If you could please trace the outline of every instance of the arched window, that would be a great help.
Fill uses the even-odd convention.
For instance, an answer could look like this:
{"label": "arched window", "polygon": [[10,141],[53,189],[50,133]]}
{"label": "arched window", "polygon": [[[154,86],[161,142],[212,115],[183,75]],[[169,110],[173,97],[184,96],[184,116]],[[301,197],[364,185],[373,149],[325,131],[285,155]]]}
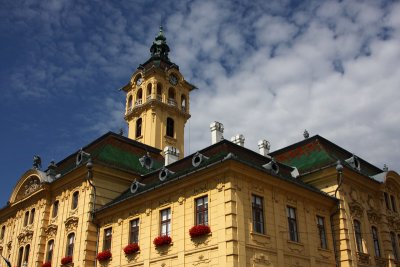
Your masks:
{"label": "arched window", "polygon": [[168,104],[170,105],[174,105],[175,107],[176,103],[175,96],[175,92],[174,88],[169,88],[168,93]]}
{"label": "arched window", "polygon": [[34,221],[35,212],[35,208],[33,208],[30,213],[29,225],[30,223],[31,225]]}
{"label": "arched window", "polygon": [[372,226],[371,231],[372,229],[372,233],[374,248],[376,258],[377,257],[381,257],[380,247],[379,242],[378,231],[376,227]]}
{"label": "arched window", "polygon": [[19,250],[18,254],[17,267],[21,267],[22,266],[23,252],[24,248],[22,247],[20,247]]}
{"label": "arched window", "polygon": [[73,193],[71,207],[72,209],[76,209],[78,205],[79,193],[79,191],[77,191]]}
{"label": "arched window", "polygon": [[51,262],[52,260],[53,253],[54,249],[54,240],[49,240],[51,241],[48,241],[47,247],[47,251],[46,260],[47,262]]}
{"label": "arched window", "polygon": [[140,88],[137,93],[136,96],[136,105],[141,105],[142,103],[143,93],[141,88]]}
{"label": "arched window", "polygon": [[157,85],[157,99],[158,101],[162,101],[162,86],[159,82]]}
{"label": "arched window", "polygon": [[26,211],[24,217],[24,224],[22,225],[27,226],[29,217],[29,211]]}
{"label": "arched window", "polygon": [[183,95],[181,97],[181,110],[184,112],[186,112],[186,97],[187,96]]}
{"label": "arched window", "polygon": [[146,98],[147,100],[151,99],[152,89],[152,85],[150,82],[147,86],[147,92],[146,96],[147,94]]}
{"label": "arched window", "polygon": [[174,136],[174,120],[171,118],[167,118],[167,124],[166,131],[166,135],[173,138]]}
{"label": "arched window", "polygon": [[58,214],[59,201],[58,200],[54,202],[52,212],[52,218],[55,218]]}
{"label": "arched window", "polygon": [[1,229],[0,238],[0,240],[3,240],[5,235],[5,225],[3,225]]}
{"label": "arched window", "polygon": [[67,238],[67,247],[66,256],[71,256],[72,258],[74,250],[75,235],[74,233],[70,233]]}
{"label": "arched window", "polygon": [[133,99],[133,98],[131,94],[128,98],[127,105],[128,110],[126,111],[130,111],[132,109]]}
{"label": "arched window", "polygon": [[362,253],[364,252],[363,250],[362,237],[361,224],[358,220],[354,220],[354,230],[356,241],[357,251]]}
{"label": "arched window", "polygon": [[28,263],[30,250],[30,245],[28,245],[30,244],[26,245],[24,255],[24,259],[23,263]]}
{"label": "arched window", "polygon": [[142,136],[142,118],[138,118],[140,119],[137,119],[136,124],[136,138],[137,138],[141,136]]}

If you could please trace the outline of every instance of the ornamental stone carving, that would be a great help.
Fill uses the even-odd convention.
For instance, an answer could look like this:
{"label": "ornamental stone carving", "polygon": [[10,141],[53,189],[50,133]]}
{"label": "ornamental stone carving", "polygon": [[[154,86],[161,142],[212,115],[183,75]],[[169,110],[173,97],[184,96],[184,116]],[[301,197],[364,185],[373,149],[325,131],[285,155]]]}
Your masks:
{"label": "ornamental stone carving", "polygon": [[24,245],[28,243],[32,240],[33,235],[33,231],[27,230],[25,230],[25,231],[19,234],[17,238],[18,240],[19,245]]}
{"label": "ornamental stone carving", "polygon": [[41,188],[41,185],[39,179],[33,178],[31,178],[24,187],[24,196],[26,196],[30,194],[35,191],[36,191]]}
{"label": "ornamental stone carving", "polygon": [[53,224],[51,224],[45,229],[45,233],[48,239],[53,238],[56,236],[57,232],[58,226]]}
{"label": "ornamental stone carving", "polygon": [[349,207],[352,217],[357,218],[362,218],[363,213],[364,209],[361,204],[360,204],[357,202],[351,202],[353,203],[349,203]]}
{"label": "ornamental stone carving", "polygon": [[378,225],[380,223],[381,217],[381,216],[377,211],[373,210],[368,210],[367,213],[368,219],[372,225],[373,224]]}
{"label": "ornamental stone carving", "polygon": [[77,229],[79,218],[77,217],[70,217],[66,219],[64,223],[65,225],[66,231],[69,232],[75,231]]}

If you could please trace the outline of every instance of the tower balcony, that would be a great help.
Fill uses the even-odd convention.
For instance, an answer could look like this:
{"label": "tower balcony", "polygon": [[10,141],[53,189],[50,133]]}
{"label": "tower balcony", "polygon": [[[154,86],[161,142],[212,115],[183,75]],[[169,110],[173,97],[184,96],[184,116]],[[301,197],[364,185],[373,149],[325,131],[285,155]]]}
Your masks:
{"label": "tower balcony", "polygon": [[177,103],[175,99],[169,98],[168,101],[168,105],[175,106],[177,106]]}
{"label": "tower balcony", "polygon": [[142,99],[138,99],[135,103],[135,106],[139,106],[143,104],[143,103]]}

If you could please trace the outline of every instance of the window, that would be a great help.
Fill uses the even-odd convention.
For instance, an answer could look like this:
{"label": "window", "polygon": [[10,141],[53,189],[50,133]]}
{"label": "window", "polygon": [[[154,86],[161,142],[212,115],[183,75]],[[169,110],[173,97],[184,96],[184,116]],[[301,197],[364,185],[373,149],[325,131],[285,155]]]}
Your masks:
{"label": "window", "polygon": [[27,226],[29,217],[29,211],[26,211],[24,217],[24,224],[22,225]]}
{"label": "window", "polygon": [[55,218],[58,214],[59,201],[55,201],[53,205],[52,216],[52,218]]}
{"label": "window", "polygon": [[397,261],[399,260],[398,256],[398,252],[396,238],[395,234],[392,232],[390,232],[391,240],[392,247],[394,259]]}
{"label": "window", "polygon": [[162,85],[158,83],[157,86],[157,99],[158,101],[162,101]]}
{"label": "window", "polygon": [[139,219],[135,219],[130,221],[130,234],[129,243],[138,243],[139,237]]}
{"label": "window", "polygon": [[1,229],[0,238],[0,240],[3,240],[5,235],[5,225],[3,225]]}
{"label": "window", "polygon": [[264,224],[263,205],[263,198],[255,195],[252,195],[252,212],[253,226],[253,230],[254,232],[264,234]]}
{"label": "window", "polygon": [[325,226],[325,221],[324,217],[318,216],[317,217],[317,225],[319,234],[320,242],[320,248],[327,249],[327,242]]}
{"label": "window", "polygon": [[152,90],[152,85],[150,82],[147,87],[147,99],[150,99],[151,98]]}
{"label": "window", "polygon": [[174,120],[171,118],[167,118],[167,122],[166,135],[173,138],[174,136]]}
{"label": "window", "polygon": [[288,226],[289,228],[289,239],[292,241],[298,242],[299,241],[298,238],[297,223],[296,216],[296,209],[292,207],[287,207]]}
{"label": "window", "polygon": [[397,212],[397,208],[395,198],[393,195],[390,195],[390,197],[392,209],[394,212]]}
{"label": "window", "polygon": [[196,225],[208,225],[208,196],[204,196],[204,197],[197,198],[195,201],[196,203]]}
{"label": "window", "polygon": [[171,226],[171,209],[169,208],[165,209],[160,211],[161,222],[160,220],[160,235],[165,235],[170,236]]}
{"label": "window", "polygon": [[112,234],[112,228],[108,228],[104,230],[104,235],[103,250],[111,250]]}
{"label": "window", "polygon": [[47,251],[46,260],[47,262],[51,262],[52,260],[54,248],[54,240],[49,240],[51,241],[48,241],[47,247]]}
{"label": "window", "polygon": [[379,241],[377,228],[373,226],[371,229],[372,231],[372,235],[374,247],[375,255],[377,257],[381,257],[381,255]]}
{"label": "window", "polygon": [[181,98],[181,110],[185,112],[186,110],[186,99],[185,95],[182,95]]}
{"label": "window", "polygon": [[140,118],[136,120],[136,138],[140,137],[142,134],[142,118]]}
{"label": "window", "polygon": [[0,248],[0,256],[1,256],[3,252],[3,248],[1,246]]}
{"label": "window", "polygon": [[21,247],[20,246],[18,254],[17,267],[21,267],[22,265],[23,253],[23,249],[25,248]]}
{"label": "window", "polygon": [[78,205],[79,192],[77,191],[73,193],[72,201],[71,206],[72,209],[76,209]]}
{"label": "window", "polygon": [[70,233],[67,238],[67,247],[66,256],[71,256],[72,258],[74,250],[75,235],[74,233]]}
{"label": "window", "polygon": [[29,259],[30,247],[29,243],[28,246],[27,244],[25,248],[24,259],[24,263],[27,263]]}
{"label": "window", "polygon": [[127,107],[128,107],[128,111],[130,111],[132,108],[132,104],[133,98],[131,94],[128,98]]}
{"label": "window", "polygon": [[359,221],[358,220],[354,220],[354,229],[356,241],[357,251],[362,253],[364,252],[363,249],[362,238],[361,225]]}
{"label": "window", "polygon": [[384,196],[386,207],[389,211],[391,209],[390,206],[389,197],[387,193],[385,192],[384,191]]}
{"label": "window", "polygon": [[35,209],[33,208],[30,213],[29,225],[30,224],[32,224],[34,220],[35,213]]}

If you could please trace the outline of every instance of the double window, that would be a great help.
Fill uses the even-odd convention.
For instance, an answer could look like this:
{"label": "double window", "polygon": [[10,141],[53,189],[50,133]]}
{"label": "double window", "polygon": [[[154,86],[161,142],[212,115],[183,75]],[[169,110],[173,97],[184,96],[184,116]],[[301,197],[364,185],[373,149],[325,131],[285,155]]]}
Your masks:
{"label": "double window", "polygon": [[104,235],[103,250],[111,250],[112,238],[112,229],[111,227],[104,230]]}
{"label": "double window", "polygon": [[362,237],[361,224],[358,220],[354,220],[354,231],[356,240],[357,251],[362,253],[365,251],[363,250]]}
{"label": "double window", "polygon": [[380,247],[379,242],[378,232],[376,227],[372,226],[371,230],[372,234],[373,241],[375,254],[376,257],[381,257]]}
{"label": "double window", "polygon": [[263,198],[259,196],[253,195],[252,196],[252,211],[253,227],[253,231],[257,233],[264,234],[265,232],[264,225],[264,221],[263,202]]}
{"label": "double window", "polygon": [[208,196],[204,196],[204,197],[197,198],[195,201],[196,207],[196,225],[208,225]]}
{"label": "double window", "polygon": [[25,250],[24,247],[20,247],[19,250],[18,254],[17,267],[22,267],[22,264],[27,263],[28,263],[30,250],[30,246],[29,244],[25,246]]}
{"label": "double window", "polygon": [[397,212],[397,208],[395,196],[394,195],[390,195],[386,192],[384,192],[384,198],[386,206],[386,208],[389,210],[393,210],[391,211]]}
{"label": "double window", "polygon": [[169,208],[165,209],[160,211],[160,219],[161,217],[160,224],[160,235],[163,236],[170,236],[171,226],[171,209]]}
{"label": "double window", "polygon": [[318,216],[317,217],[317,224],[319,236],[320,242],[320,248],[327,249],[327,242],[325,226],[325,221],[324,217]]}
{"label": "double window", "polygon": [[139,219],[135,219],[130,221],[130,228],[129,243],[138,243],[139,239]]}
{"label": "double window", "polygon": [[67,245],[66,256],[71,256],[72,258],[74,251],[75,235],[74,233],[70,233],[67,238]]}
{"label": "double window", "polygon": [[289,240],[296,242],[299,242],[297,226],[296,209],[293,207],[289,207],[288,205],[287,210],[288,225],[289,231]]}

